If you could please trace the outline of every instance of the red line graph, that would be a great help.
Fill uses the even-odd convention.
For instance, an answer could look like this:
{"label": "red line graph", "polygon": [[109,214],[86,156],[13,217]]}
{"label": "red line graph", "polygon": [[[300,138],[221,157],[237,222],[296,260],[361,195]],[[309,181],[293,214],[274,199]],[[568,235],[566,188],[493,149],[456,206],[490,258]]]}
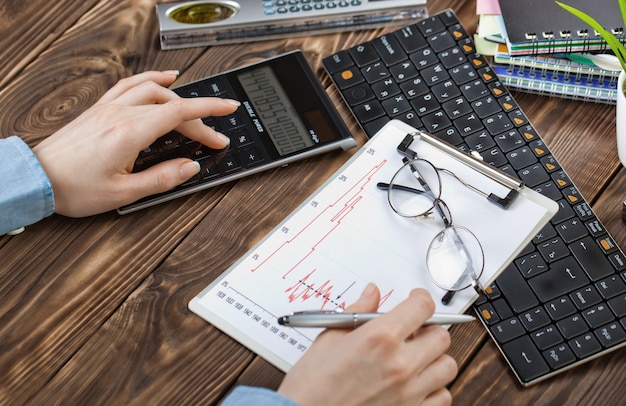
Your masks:
{"label": "red line graph", "polygon": [[[371,183],[373,176],[389,161],[383,160],[373,167],[366,173],[346,191],[333,202],[327,206],[292,237],[284,242],[255,267],[251,269],[251,273],[259,271],[275,256],[309,232],[319,236],[303,255],[294,259],[294,264],[284,272],[281,279],[285,280],[307,260],[340,227],[343,221],[352,213],[355,208],[364,199],[363,192],[366,186]],[[342,298],[347,289],[337,295],[333,294],[335,285],[332,279],[327,279],[320,284],[311,281],[318,270],[309,268],[303,272],[304,276],[300,277],[295,284],[284,289],[290,303],[300,300],[322,299],[322,308],[330,302],[336,307],[345,308],[346,304]],[[385,295],[381,303],[391,295],[393,290]]]}

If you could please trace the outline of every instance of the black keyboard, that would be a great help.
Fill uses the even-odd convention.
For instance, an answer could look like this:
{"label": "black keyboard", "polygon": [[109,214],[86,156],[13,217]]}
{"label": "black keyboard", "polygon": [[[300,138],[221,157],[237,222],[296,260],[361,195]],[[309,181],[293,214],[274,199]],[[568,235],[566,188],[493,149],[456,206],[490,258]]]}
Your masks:
{"label": "black keyboard", "polygon": [[475,310],[521,383],[528,385],[626,345],[626,258],[504,86],[482,56],[476,53],[473,42],[452,11],[448,10],[417,23],[330,56],[323,60],[324,66],[366,134],[371,137],[390,119],[399,119],[414,127],[429,132],[463,149],[478,151],[485,161],[524,181],[526,185],[555,200],[561,209],[488,290],[488,297],[480,298],[475,304]]}

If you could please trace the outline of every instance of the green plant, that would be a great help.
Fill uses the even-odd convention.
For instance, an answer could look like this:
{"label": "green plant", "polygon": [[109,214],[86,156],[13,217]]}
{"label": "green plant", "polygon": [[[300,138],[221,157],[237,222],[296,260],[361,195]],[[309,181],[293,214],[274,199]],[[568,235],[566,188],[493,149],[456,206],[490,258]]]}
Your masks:
{"label": "green plant", "polygon": [[[587,14],[577,9],[557,1],[556,2],[557,4],[589,25],[602,36],[609,46],[620,62],[623,71],[626,72],[626,47],[615,34],[607,30],[593,18]],[[621,11],[622,19],[624,22],[624,29],[626,29],[626,0],[617,0]],[[622,33],[621,38],[624,38]]]}

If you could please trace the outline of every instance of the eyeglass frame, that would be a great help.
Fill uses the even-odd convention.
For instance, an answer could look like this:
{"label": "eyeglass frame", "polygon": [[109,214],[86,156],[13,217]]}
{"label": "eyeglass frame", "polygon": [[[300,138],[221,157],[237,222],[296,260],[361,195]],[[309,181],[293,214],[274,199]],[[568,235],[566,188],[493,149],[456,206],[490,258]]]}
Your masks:
{"label": "eyeglass frame", "polygon": [[[448,305],[451,301],[457,291],[463,290],[470,286],[480,295],[487,295],[486,290],[479,281],[484,269],[484,253],[481,242],[472,231],[462,226],[453,225],[452,218],[452,214],[450,208],[440,196],[443,183],[441,180],[440,171],[449,174],[464,186],[471,190],[489,198],[491,196],[478,188],[466,182],[453,172],[447,169],[438,167],[428,160],[419,157],[417,153],[409,148],[406,144],[402,150],[399,146],[398,150],[403,156],[403,165],[393,174],[392,181],[406,166],[410,166],[414,161],[419,160],[424,162],[433,168],[438,178],[440,191],[436,197],[430,185],[421,176],[415,167],[410,168],[419,183],[424,187],[423,191],[406,186],[407,191],[415,193],[427,193],[433,202],[432,206],[422,213],[414,215],[407,215],[398,211],[391,201],[391,191],[390,184],[382,182],[377,183],[377,187],[388,192],[387,199],[390,207],[394,212],[402,217],[409,218],[429,218],[432,213],[432,209],[436,208],[444,224],[444,230],[440,231],[433,239],[433,241],[443,232],[447,229],[451,229],[453,232],[454,243],[458,248],[461,255],[466,263],[466,267],[463,273],[458,279],[458,281],[465,280],[465,276],[469,273],[470,284],[458,289],[446,289],[447,293],[443,296],[441,300],[444,305]],[[465,245],[456,231],[456,229],[462,229],[474,237],[480,249],[483,260],[483,266],[478,276],[471,261],[471,256],[465,247]],[[435,280],[431,277],[434,283],[438,285]]]}

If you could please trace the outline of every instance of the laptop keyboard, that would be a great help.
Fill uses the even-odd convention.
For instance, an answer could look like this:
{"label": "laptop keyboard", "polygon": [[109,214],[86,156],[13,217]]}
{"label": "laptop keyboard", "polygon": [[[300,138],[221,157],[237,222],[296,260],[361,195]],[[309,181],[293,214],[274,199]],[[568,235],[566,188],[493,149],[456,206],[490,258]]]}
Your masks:
{"label": "laptop keyboard", "polygon": [[488,290],[489,294],[475,303],[475,310],[521,383],[529,385],[600,355],[626,345],[626,258],[504,86],[482,56],[476,53],[473,42],[452,11],[448,10],[414,24],[325,58],[322,63],[368,137],[372,136],[390,119],[399,119],[414,127],[428,132],[463,149],[478,151],[485,161],[524,181],[526,185],[551,198],[559,204],[559,212],[502,274]]}

